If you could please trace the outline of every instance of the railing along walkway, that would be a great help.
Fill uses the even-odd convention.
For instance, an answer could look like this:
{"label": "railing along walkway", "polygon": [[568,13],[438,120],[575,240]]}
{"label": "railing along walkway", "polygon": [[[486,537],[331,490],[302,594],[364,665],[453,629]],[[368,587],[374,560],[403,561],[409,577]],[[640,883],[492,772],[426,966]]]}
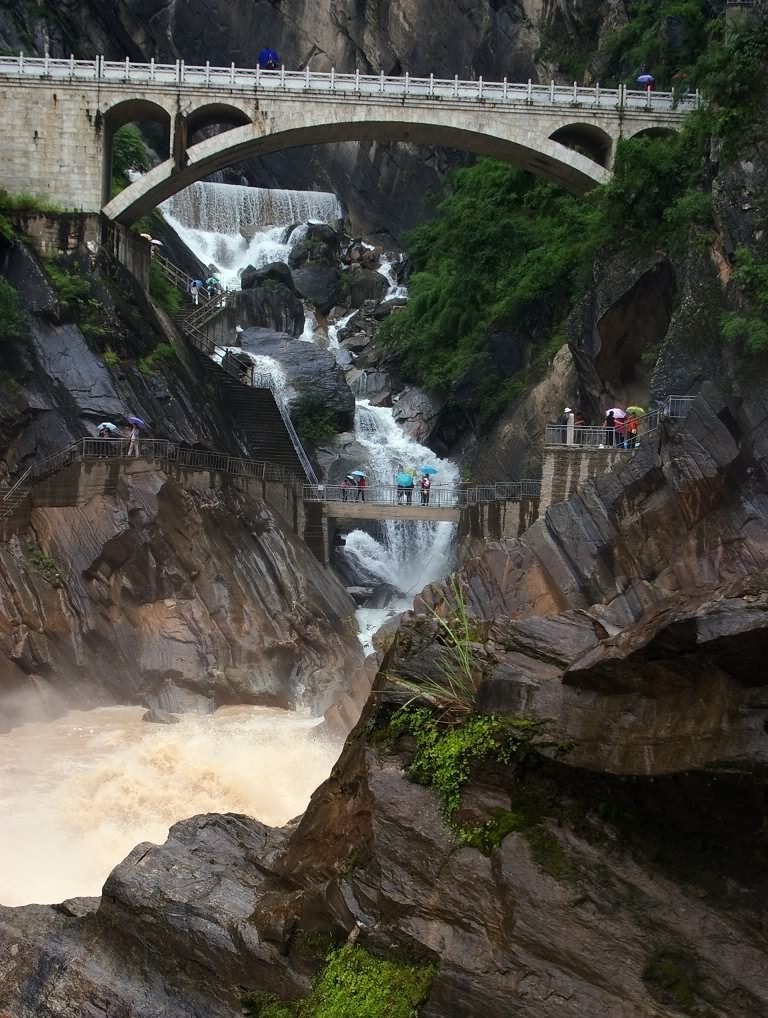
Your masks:
{"label": "railing along walkway", "polygon": [[353,486],[347,487],[340,485],[304,485],[303,490],[303,500],[327,503],[363,503],[392,506],[399,505],[404,507],[417,506],[440,508],[462,508],[483,503],[502,501],[520,501],[525,497],[539,498],[542,483],[538,480],[521,480],[480,486],[454,485],[431,485],[426,503],[418,486],[409,489],[394,485],[371,484],[362,489]]}
{"label": "railing along walkway", "polygon": [[670,92],[630,89],[623,85],[616,89],[591,86],[543,84],[511,82],[506,78],[499,82],[450,78],[404,76],[370,75],[354,73],[304,71],[245,69],[234,66],[188,65],[182,60],[171,64],[105,60],[101,55],[91,60],[28,58],[19,52],[18,57],[0,57],[0,77],[46,79],[72,83],[86,81],[133,85],[142,84],[171,85],[195,90],[216,88],[249,93],[256,91],[310,96],[320,100],[360,96],[371,102],[389,102],[393,99],[448,101],[458,106],[486,102],[512,107],[558,107],[616,110],[648,110],[682,116],[701,105],[700,92],[679,95]]}
{"label": "railing along walkway", "polygon": [[643,440],[655,432],[663,419],[681,419],[687,416],[695,396],[668,396],[660,407],[636,417],[638,427],[634,441],[620,430],[609,429],[603,426],[593,427],[575,427],[571,429],[562,425],[548,425],[545,430],[545,446],[568,446],[578,450],[599,450],[621,449],[627,451],[632,451],[641,445]]}
{"label": "railing along walkway", "polygon": [[[294,449],[310,484],[318,485],[318,479],[294,426],[282,395],[269,374],[255,373],[252,368],[240,361],[227,348],[216,345],[201,328],[226,306],[232,291],[225,290],[183,314],[178,323],[194,345],[221,365],[222,369],[242,383],[255,388],[264,388],[270,390]],[[192,278],[163,256],[156,253],[155,257],[166,277],[186,295]]]}

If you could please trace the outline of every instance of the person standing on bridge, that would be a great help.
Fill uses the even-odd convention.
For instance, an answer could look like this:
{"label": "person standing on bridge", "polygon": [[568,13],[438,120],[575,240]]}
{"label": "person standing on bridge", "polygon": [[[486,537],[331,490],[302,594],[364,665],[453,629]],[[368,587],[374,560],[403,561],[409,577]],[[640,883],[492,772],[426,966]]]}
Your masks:
{"label": "person standing on bridge", "polygon": [[367,479],[363,474],[357,477],[357,490],[356,501],[360,501],[365,502],[365,491],[367,484]]}
{"label": "person standing on bridge", "polygon": [[131,428],[128,452],[128,457],[132,456],[139,457],[140,453],[139,448],[139,433],[140,435],[139,427],[134,423]]}
{"label": "person standing on bridge", "polygon": [[421,481],[421,505],[425,506],[429,505],[431,482],[430,478],[428,474],[423,474]]}

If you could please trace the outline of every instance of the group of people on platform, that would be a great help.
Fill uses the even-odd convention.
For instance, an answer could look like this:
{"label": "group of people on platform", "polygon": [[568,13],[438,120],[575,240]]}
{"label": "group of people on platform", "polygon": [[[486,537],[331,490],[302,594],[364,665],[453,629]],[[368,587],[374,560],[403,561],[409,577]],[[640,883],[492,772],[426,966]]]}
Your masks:
{"label": "group of people on platform", "polygon": [[204,281],[200,279],[192,279],[188,285],[188,292],[195,306],[199,305],[199,300],[201,296],[206,300],[212,299],[224,292],[221,284],[217,277],[211,276]]}
{"label": "group of people on platform", "polygon": [[[400,472],[395,478],[398,504],[413,505],[413,493],[419,488],[422,506],[429,505],[431,485],[431,479],[428,473],[424,473],[420,479],[417,478],[416,470]],[[367,487],[367,478],[361,474],[347,474],[341,485],[341,493],[342,501],[364,501]]]}
{"label": "group of people on platform", "polygon": [[[116,455],[123,455],[139,457],[140,453],[140,429],[137,424],[130,422],[130,430],[127,434],[123,433],[114,425],[110,422],[99,425],[97,431],[97,437],[102,441],[99,445],[98,457],[104,457]],[[124,446],[126,439],[128,441],[127,452]]]}
{"label": "group of people on platform", "polygon": [[[636,447],[642,419],[645,415],[645,410],[639,406],[628,406],[627,408],[613,407],[606,411],[602,425],[596,426],[602,429],[599,445],[606,448],[611,447],[629,449]],[[588,444],[585,440],[586,433],[584,429],[588,427],[586,419],[580,411],[566,406],[558,423],[560,428],[560,440],[565,444],[583,445]]]}
{"label": "group of people on platform", "polygon": [[341,485],[343,501],[360,501],[365,502],[365,495],[367,484],[367,479],[363,474],[356,476],[350,474],[345,477]]}

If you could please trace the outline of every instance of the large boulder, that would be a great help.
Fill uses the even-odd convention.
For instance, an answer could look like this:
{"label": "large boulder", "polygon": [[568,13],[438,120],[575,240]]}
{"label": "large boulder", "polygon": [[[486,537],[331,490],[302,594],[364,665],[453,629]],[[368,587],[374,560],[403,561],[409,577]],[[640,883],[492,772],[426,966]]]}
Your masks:
{"label": "large boulder", "polygon": [[293,270],[304,266],[325,267],[335,267],[339,261],[339,251],[340,247],[338,234],[329,226],[321,223],[310,223],[303,227],[299,227],[291,233],[291,248],[288,258],[288,263]]}
{"label": "large boulder", "polygon": [[261,284],[257,283],[235,295],[235,299],[232,305],[226,309],[221,323],[217,323],[217,328],[221,328],[224,323],[233,327],[239,325],[244,328],[251,326],[264,328],[294,336],[301,335],[304,328],[305,316],[303,304],[292,285],[288,286],[269,277]]}
{"label": "large boulder", "polygon": [[381,301],[389,289],[389,284],[385,276],[377,271],[357,265],[353,265],[342,274],[342,289],[348,298],[348,302],[351,307],[361,307],[365,301]]}
{"label": "large boulder", "polygon": [[293,271],[293,281],[296,289],[301,296],[312,304],[320,314],[328,314],[333,307],[339,302],[341,274],[337,268],[323,265],[306,265]]}
{"label": "large boulder", "polygon": [[258,269],[252,265],[247,266],[240,275],[241,286],[243,290],[255,287],[261,287],[273,284],[281,284],[291,290],[295,289],[290,269],[284,262],[272,262]]}
{"label": "large boulder", "polygon": [[428,445],[433,431],[438,421],[444,401],[437,398],[416,387],[409,386],[393,398],[393,418],[401,425],[408,436],[417,442]]}
{"label": "large boulder", "polygon": [[338,431],[348,431],[353,427],[355,404],[355,399],[333,354],[312,344],[298,341],[284,334],[276,333],[266,329],[250,328],[241,335],[243,349],[254,356],[268,357],[276,361],[285,378],[286,388],[284,396],[290,406],[306,395],[311,395],[334,412]]}

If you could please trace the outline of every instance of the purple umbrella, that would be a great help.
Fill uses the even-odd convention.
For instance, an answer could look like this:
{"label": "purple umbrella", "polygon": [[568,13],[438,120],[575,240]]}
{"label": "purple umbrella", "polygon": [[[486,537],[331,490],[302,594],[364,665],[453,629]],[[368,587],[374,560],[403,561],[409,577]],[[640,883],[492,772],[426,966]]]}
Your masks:
{"label": "purple umbrella", "polygon": [[650,74],[642,74],[636,78],[636,82],[644,85],[652,84],[655,80],[654,76]]}
{"label": "purple umbrella", "polygon": [[136,416],[130,415],[125,419],[131,424],[144,429],[148,427],[144,420]]}

